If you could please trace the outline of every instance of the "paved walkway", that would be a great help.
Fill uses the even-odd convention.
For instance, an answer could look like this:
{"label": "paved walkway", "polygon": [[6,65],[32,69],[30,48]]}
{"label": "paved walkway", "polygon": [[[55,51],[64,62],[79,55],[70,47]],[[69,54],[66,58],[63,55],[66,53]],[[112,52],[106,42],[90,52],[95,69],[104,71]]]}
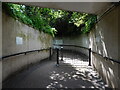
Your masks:
{"label": "paved walkway", "polygon": [[55,57],[52,58],[55,58],[51,60],[46,60],[39,62],[41,63],[35,64],[27,69],[24,70],[16,75],[15,75],[5,82],[3,84],[3,88],[99,88],[100,90],[104,90],[107,86],[102,80],[102,79],[96,71],[94,71],[92,67],[88,66],[88,62],[86,61],[80,61],[82,57],[77,57],[79,56],[75,54],[77,56],[73,58],[73,56],[74,54],[69,54],[71,53],[64,55],[64,61],[60,61],[60,64],[57,68],[56,64],[56,60]]}

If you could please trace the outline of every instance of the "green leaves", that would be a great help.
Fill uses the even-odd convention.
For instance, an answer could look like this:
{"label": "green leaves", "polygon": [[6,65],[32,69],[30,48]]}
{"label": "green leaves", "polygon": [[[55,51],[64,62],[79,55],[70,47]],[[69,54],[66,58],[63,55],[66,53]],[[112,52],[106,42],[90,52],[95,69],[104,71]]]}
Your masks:
{"label": "green leaves", "polygon": [[21,5],[9,3],[3,3],[3,8],[7,11],[5,12],[14,18],[22,22],[23,23],[28,25],[40,31],[42,31],[51,35],[52,35],[53,37],[56,32],[57,31],[50,26],[48,20],[49,22],[51,18],[46,18],[48,17],[47,14],[48,13],[52,12],[49,10],[51,9],[43,8],[36,7]]}
{"label": "green leaves", "polygon": [[42,8],[38,7],[30,6],[21,5],[9,3],[3,3],[3,7],[6,11],[7,14],[8,12],[8,14],[16,19],[17,19],[25,24],[26,24],[40,31],[42,31],[51,35],[54,37],[56,34],[59,35],[61,34],[66,35],[72,35],[72,34],[76,35],[82,33],[88,33],[90,31],[96,20],[96,16],[94,15],[83,13],[74,12],[68,11],[58,10],[46,8]]}
{"label": "green leaves", "polygon": [[97,17],[93,15],[85,22],[85,27],[82,28],[82,32],[85,33],[91,32],[90,31],[94,25],[97,19]]}

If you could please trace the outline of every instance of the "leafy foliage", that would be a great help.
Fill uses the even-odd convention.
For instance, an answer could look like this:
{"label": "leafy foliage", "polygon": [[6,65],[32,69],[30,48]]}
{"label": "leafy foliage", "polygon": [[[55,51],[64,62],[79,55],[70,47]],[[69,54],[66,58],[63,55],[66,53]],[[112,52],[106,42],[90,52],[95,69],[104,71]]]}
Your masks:
{"label": "leafy foliage", "polygon": [[3,7],[8,14],[18,20],[40,31],[42,31],[41,30],[53,36],[53,38],[55,34],[59,36],[63,35],[64,36],[71,35],[75,35],[83,33],[88,33],[90,31],[96,20],[96,16],[94,15],[83,13],[74,12],[68,11],[58,10],[46,8],[44,8],[29,6],[21,5],[9,3],[3,3]]}

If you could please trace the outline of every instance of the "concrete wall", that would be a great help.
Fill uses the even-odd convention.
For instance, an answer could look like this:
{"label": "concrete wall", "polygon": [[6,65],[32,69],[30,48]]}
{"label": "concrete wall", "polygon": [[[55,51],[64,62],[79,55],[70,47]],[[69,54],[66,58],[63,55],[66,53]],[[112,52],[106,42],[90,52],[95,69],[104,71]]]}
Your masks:
{"label": "concrete wall", "polygon": [[[33,50],[44,49],[51,47],[52,43],[52,37],[49,35],[42,32],[43,31],[39,32],[38,30],[34,30],[34,29],[16,20],[11,17],[7,16],[4,12],[2,15],[2,20],[3,29],[2,36],[3,34],[2,41],[2,46],[3,44],[2,51],[2,56],[10,55],[13,54],[21,52],[29,51]],[[3,67],[2,70],[2,79],[4,80],[10,75],[28,65],[32,63],[39,62],[41,60],[49,57],[49,50],[43,50],[45,51],[29,53],[26,55],[22,55],[6,58],[8,59],[3,59],[2,62]],[[19,37],[23,39],[22,44],[17,44],[16,39],[16,37]]]}
{"label": "concrete wall", "polygon": [[[120,33],[119,35],[120,31],[120,19],[119,15],[120,17],[120,13],[119,11],[118,14],[118,18],[119,16],[118,21],[118,58],[120,61],[120,46],[119,48],[120,42]],[[120,85],[120,65],[118,65],[118,72],[119,80],[118,85]],[[119,6],[119,10],[120,12],[120,7]],[[119,87],[120,89],[120,86]]]}
{"label": "concrete wall", "polygon": [[[53,40],[63,40],[63,44],[64,44],[67,45],[65,44],[70,45],[76,45],[85,47],[89,48],[89,36],[87,34],[83,34],[79,36],[69,37],[57,37]],[[70,49],[70,48],[75,50],[78,51],[79,51],[88,56],[88,50],[87,49],[79,48],[68,47],[64,47],[64,48],[68,49],[66,48]]]}
{"label": "concrete wall", "polygon": [[1,61],[2,53],[2,3],[0,1],[0,89],[2,89],[2,65]]}
{"label": "concrete wall", "polygon": [[[89,36],[90,36],[90,46],[92,49],[94,51],[104,56],[117,60],[119,60],[120,58],[118,55],[118,27],[119,23],[118,20],[120,17],[118,15],[119,10],[120,12],[120,7],[117,7],[108,14],[103,17],[101,21],[97,24],[94,30],[92,30]],[[120,88],[120,76],[118,72],[118,67],[120,67],[120,64],[118,64],[109,60],[107,60],[100,56],[93,53],[92,56],[92,61],[93,65],[95,68],[100,74],[109,86],[113,88]]]}
{"label": "concrete wall", "polygon": [[[66,37],[60,38],[54,38],[57,39],[62,39],[65,45],[66,44],[78,45],[90,48],[94,51],[104,56],[104,57],[108,57],[116,60],[120,60],[120,55],[118,55],[118,52],[120,52],[120,49],[117,47],[119,46],[118,41],[120,37],[118,36],[120,31],[120,24],[119,26],[120,20],[120,6],[113,9],[113,10],[104,16],[101,20],[96,26],[89,34],[90,35],[86,35],[84,34],[79,36],[75,38],[71,37],[65,38]],[[109,60],[107,60],[99,55],[92,53],[91,57],[92,59],[92,64],[94,67],[99,73],[102,77],[105,82],[110,86],[108,87],[116,88],[120,88],[120,73],[119,68],[120,70],[120,64],[114,62]],[[87,54],[86,51],[82,50],[79,50],[82,52],[86,54]],[[99,18],[99,15],[98,16]]]}

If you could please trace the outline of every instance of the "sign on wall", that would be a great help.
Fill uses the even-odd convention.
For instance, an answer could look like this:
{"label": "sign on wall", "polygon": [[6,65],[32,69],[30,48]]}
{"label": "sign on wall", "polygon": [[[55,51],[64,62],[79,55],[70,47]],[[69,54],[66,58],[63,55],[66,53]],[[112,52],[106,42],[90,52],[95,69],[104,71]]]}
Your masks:
{"label": "sign on wall", "polygon": [[54,40],[54,45],[55,43],[54,48],[61,48],[61,47],[57,45],[62,45],[63,44],[63,40]]}
{"label": "sign on wall", "polygon": [[16,37],[16,44],[19,45],[23,44],[23,38],[21,37]]}
{"label": "sign on wall", "polygon": [[63,40],[54,40],[54,44],[58,45],[62,45],[63,44]]}

